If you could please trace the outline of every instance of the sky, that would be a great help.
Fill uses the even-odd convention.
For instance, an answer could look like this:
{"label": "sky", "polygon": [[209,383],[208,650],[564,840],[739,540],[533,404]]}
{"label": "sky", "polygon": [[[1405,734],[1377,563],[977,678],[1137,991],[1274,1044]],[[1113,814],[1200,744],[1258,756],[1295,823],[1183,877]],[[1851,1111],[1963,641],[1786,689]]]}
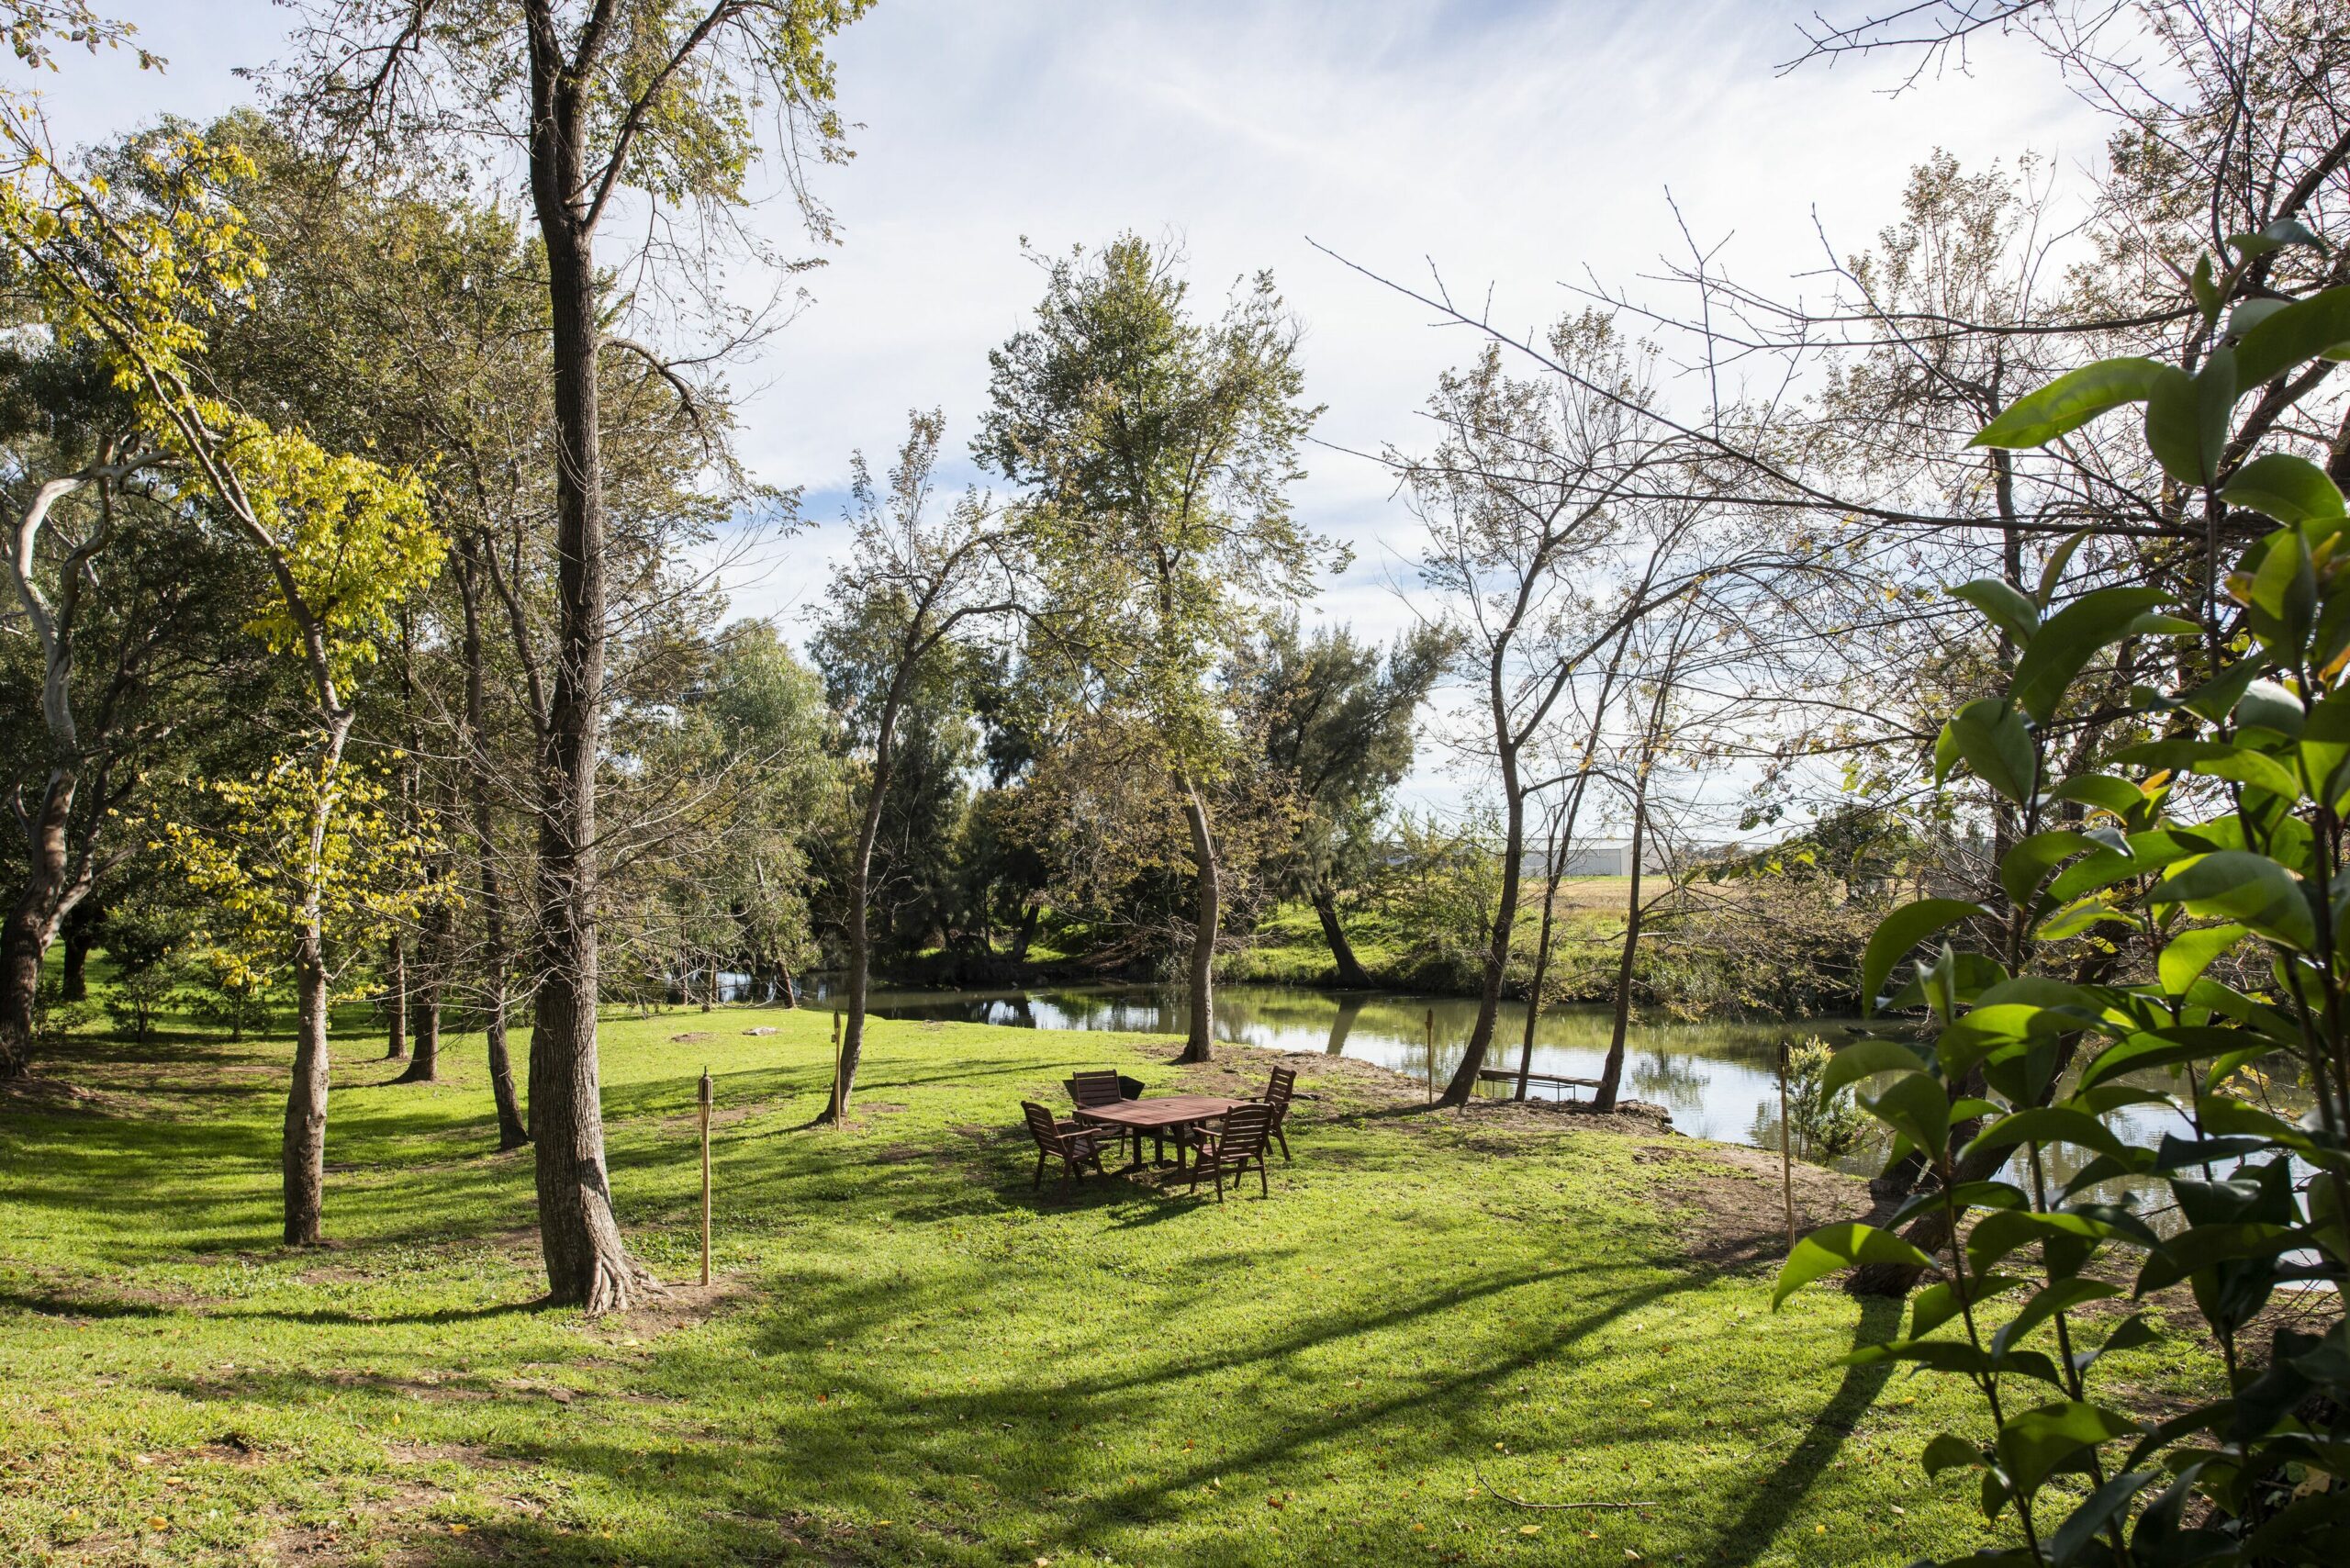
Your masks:
{"label": "sky", "polygon": [[[1419,410],[1438,372],[1477,353],[1473,338],[1315,247],[1416,286],[1440,274],[1456,299],[1491,302],[1495,321],[1526,332],[1584,303],[1572,290],[1593,280],[1637,293],[1684,245],[1673,213],[1745,279],[1792,293],[1824,252],[1861,250],[1893,215],[1907,171],[1941,146],[1974,168],[2036,151],[2077,191],[2101,157],[2102,129],[2020,40],[1980,40],[1966,72],[1949,71],[1895,95],[1911,62],[1852,61],[1783,73],[1814,4],[1493,0],[882,0],[835,47],[854,161],[815,174],[839,228],[797,319],[734,375],[747,461],[765,482],[802,488],[809,528],[738,568],[734,606],[802,634],[835,549],[849,456],[861,447],[882,467],[912,408],[942,408],[958,455],[985,401],[988,351],[1021,327],[1043,286],[1022,241],[1047,253],[1134,231],[1182,241],[1197,300],[1213,305],[1237,279],[1269,267],[1304,325],[1308,396],[1326,406],[1294,502],[1301,521],[1352,547],[1354,561],[1308,611],[1382,637],[1408,623],[1415,527],[1379,465],[1355,454],[1428,440]],[[263,0],[111,0],[169,68],[142,75],[127,57],[67,56],[50,84],[51,121],[66,142],[97,140],[165,111],[203,118],[247,98],[252,84],[232,73],[281,54],[288,14]],[[775,205],[753,216],[780,251],[811,253],[789,210]],[[1416,770],[1405,795],[1449,804],[1456,788],[1431,766]],[[981,478],[958,456],[954,481]]]}

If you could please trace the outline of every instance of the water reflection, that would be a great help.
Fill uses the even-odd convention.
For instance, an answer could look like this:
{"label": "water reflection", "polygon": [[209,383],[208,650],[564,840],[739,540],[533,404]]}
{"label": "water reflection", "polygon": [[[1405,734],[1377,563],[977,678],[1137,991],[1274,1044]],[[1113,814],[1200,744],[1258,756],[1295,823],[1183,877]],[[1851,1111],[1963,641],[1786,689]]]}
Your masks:
{"label": "water reflection", "polygon": [[[1690,1136],[1775,1149],[1781,1141],[1775,1054],[1780,1042],[1816,1034],[1837,1045],[1849,1036],[1841,1020],[1639,1022],[1628,1039],[1627,1095],[1669,1109],[1674,1128]],[[1237,985],[1219,989],[1214,1031],[1218,1041],[1274,1050],[1318,1052],[1374,1062],[1437,1087],[1445,1081],[1458,1062],[1476,1012],[1475,1000]],[[1038,1028],[1181,1035],[1188,1026],[1188,1002],[1177,991],[1141,985],[1068,985],[1020,990],[874,990],[868,1004],[879,1018],[958,1021]],[[1594,1079],[1602,1070],[1613,1020],[1604,1007],[1569,1007],[1546,1011],[1538,1025],[1530,1070],[1537,1074]],[[2121,1107],[2105,1119],[2127,1144],[2152,1148],[2166,1134],[2192,1136],[2188,1124],[2161,1106]],[[1512,1070],[1518,1068],[1527,1014],[1523,1003],[1503,1003],[1489,1066]],[[2094,1156],[2067,1145],[2044,1149],[2042,1170],[2053,1198]],[[1873,1173],[1882,1163],[1884,1145],[1873,1141],[1830,1162],[1856,1173]],[[818,976],[802,994],[815,1003],[837,1002],[837,979]],[[2144,1197],[2110,1182],[2091,1191],[2106,1202]],[[2029,1184],[2021,1156],[2004,1175]],[[2290,1116],[2303,1108],[2287,1096],[2274,1108]]]}
{"label": "water reflection", "polygon": [[[1474,999],[1331,992],[1279,986],[1229,986],[1219,989],[1214,1031],[1218,1041],[1274,1050],[1315,1052],[1368,1060],[1441,1087],[1458,1062],[1477,1010]],[[1843,1034],[1833,1021],[1767,1022],[1642,1023],[1633,1027],[1626,1072],[1627,1094],[1670,1109],[1676,1128],[1696,1137],[1743,1142],[1751,1131],[1756,1105],[1775,1099],[1775,1047],[1792,1033]],[[1151,986],[1083,985],[1016,990],[946,991],[876,989],[868,1005],[879,1018],[934,1019],[1059,1029],[1181,1035],[1188,1027],[1188,1003],[1181,994]],[[1612,1020],[1605,1008],[1579,1007],[1548,1010],[1538,1023],[1532,1072],[1563,1077],[1595,1078],[1603,1068]],[[1523,1003],[1504,1002],[1489,1066],[1517,1069],[1526,1022]],[[833,1000],[836,983],[820,979],[808,992],[818,1002]]]}

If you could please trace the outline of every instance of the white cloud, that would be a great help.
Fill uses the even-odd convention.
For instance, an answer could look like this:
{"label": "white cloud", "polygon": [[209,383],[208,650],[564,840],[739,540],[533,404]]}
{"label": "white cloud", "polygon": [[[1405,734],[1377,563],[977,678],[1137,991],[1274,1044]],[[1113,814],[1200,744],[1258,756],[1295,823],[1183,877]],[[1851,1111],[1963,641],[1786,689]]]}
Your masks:
{"label": "white cloud", "polygon": [[[1811,8],[1747,4],[1433,4],[1380,0],[1100,5],[1064,0],[884,0],[838,47],[844,112],[858,125],[854,162],[818,174],[845,239],[809,282],[817,302],[742,380],[762,389],[744,412],[749,454],[765,479],[806,487],[820,522],[834,516],[851,448],[891,449],[909,407],[944,406],[959,442],[985,399],[986,352],[1018,327],[1040,288],[1019,237],[1050,252],[1133,229],[1186,239],[1197,290],[1211,300],[1236,276],[1270,265],[1306,324],[1309,392],[1329,407],[1318,433],[1339,448],[1418,441],[1415,412],[1438,369],[1474,352],[1465,333],[1429,330],[1423,311],[1312,250],[1308,236],[1378,271],[1422,282],[1432,261],[1460,298],[1492,298],[1498,319],[1528,330],[1575,304],[1563,283],[1630,284],[1679,244],[1664,188],[1707,242],[1734,234],[1729,256],[1745,277],[1779,284],[1819,260],[1814,216],[1841,250],[1859,249],[1888,218],[1908,168],[1940,145],[1976,165],[2033,149],[2076,164],[2099,156],[2101,130],[2028,49],[1993,38],[1975,50],[1975,72],[1886,95],[1906,62],[1774,72],[1800,45],[1794,21]],[[51,110],[71,138],[93,140],[166,108],[207,114],[243,95],[229,70],[274,54],[285,15],[256,0],[117,0],[173,65],[161,83],[118,60],[65,59]],[[1359,564],[1321,608],[1383,636],[1408,618],[1380,578],[1412,549],[1410,522],[1375,465],[1319,450],[1298,498],[1303,517],[1355,546]],[[811,595],[839,530],[822,528],[793,540],[741,596],[744,610],[777,611]],[[796,249],[787,213],[763,214],[783,249]]]}

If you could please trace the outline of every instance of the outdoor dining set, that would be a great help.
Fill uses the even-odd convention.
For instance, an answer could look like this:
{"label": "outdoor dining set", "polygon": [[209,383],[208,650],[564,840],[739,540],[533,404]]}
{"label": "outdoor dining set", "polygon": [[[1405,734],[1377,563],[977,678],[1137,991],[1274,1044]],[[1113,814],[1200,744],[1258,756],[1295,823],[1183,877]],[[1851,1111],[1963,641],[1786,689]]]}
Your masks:
{"label": "outdoor dining set", "polygon": [[[1284,1126],[1297,1075],[1292,1069],[1275,1069],[1264,1094],[1248,1100],[1189,1093],[1145,1096],[1142,1082],[1110,1070],[1078,1072],[1067,1081],[1074,1119],[1061,1120],[1044,1105],[1023,1102],[1027,1127],[1038,1149],[1034,1188],[1040,1187],[1050,1159],[1060,1159],[1063,1187],[1072,1186],[1088,1169],[1099,1174],[1126,1174],[1156,1162],[1188,1179],[1193,1193],[1202,1178],[1213,1179],[1220,1204],[1227,1177],[1235,1186],[1251,1165],[1259,1172],[1260,1195],[1270,1195],[1266,1159],[1269,1148],[1277,1144],[1286,1163],[1291,1159]],[[1104,1148],[1131,1147],[1131,1161],[1114,1173],[1104,1170]],[[1143,1155],[1146,1137],[1153,1144],[1149,1161]]]}

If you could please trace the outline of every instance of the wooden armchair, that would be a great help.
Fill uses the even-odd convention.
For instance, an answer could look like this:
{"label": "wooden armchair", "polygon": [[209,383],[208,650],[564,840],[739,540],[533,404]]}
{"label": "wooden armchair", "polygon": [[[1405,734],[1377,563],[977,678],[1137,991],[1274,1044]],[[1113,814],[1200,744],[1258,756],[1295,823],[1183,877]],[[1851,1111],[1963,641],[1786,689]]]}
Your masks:
{"label": "wooden armchair", "polygon": [[1285,1163],[1292,1163],[1285,1135],[1285,1120],[1293,1094],[1296,1071],[1290,1069],[1274,1069],[1265,1093],[1256,1098],[1257,1102],[1270,1107],[1272,1113],[1269,1136],[1280,1146]]}
{"label": "wooden armchair", "polygon": [[1223,1202],[1225,1179],[1229,1174],[1236,1183],[1252,1163],[1260,1172],[1260,1195],[1270,1196],[1265,1156],[1274,1114],[1272,1108],[1259,1101],[1241,1103],[1225,1115],[1219,1129],[1196,1142],[1190,1181],[1193,1193],[1202,1175],[1213,1175],[1219,1203]]}
{"label": "wooden armchair", "polygon": [[[1073,1103],[1080,1109],[1113,1104],[1136,1096],[1127,1092],[1125,1086],[1128,1081],[1113,1071],[1105,1070],[1076,1072],[1064,1082]],[[1114,1137],[1122,1144],[1131,1136],[1134,1160],[1140,1162],[1142,1134],[1138,1128],[1129,1133],[1121,1128]],[[1110,1136],[1111,1129],[1097,1126],[1091,1129],[1098,1136]]]}
{"label": "wooden armchair", "polygon": [[1075,1122],[1058,1123],[1047,1109],[1033,1103],[1023,1102],[1023,1109],[1027,1127],[1038,1149],[1036,1169],[1031,1191],[1040,1188],[1048,1159],[1057,1157],[1062,1161],[1062,1182],[1065,1188],[1071,1187],[1089,1166],[1098,1174],[1106,1174],[1102,1163],[1100,1137],[1095,1131]]}

